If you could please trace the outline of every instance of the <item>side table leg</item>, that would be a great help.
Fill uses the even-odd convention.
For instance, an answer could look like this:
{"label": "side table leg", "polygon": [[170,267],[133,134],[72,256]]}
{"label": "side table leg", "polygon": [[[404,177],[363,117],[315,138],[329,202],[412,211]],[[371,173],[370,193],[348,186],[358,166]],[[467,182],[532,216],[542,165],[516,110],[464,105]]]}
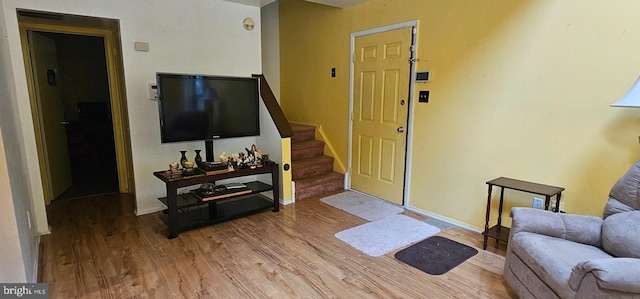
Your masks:
{"label": "side table leg", "polygon": [[497,223],[496,228],[496,247],[499,243],[499,237],[501,234],[502,224],[501,226],[504,197],[504,193],[505,189],[502,185],[501,187],[500,192],[500,197],[498,215]]}
{"label": "side table leg", "polygon": [[483,249],[484,250],[486,250],[488,238],[489,229],[490,211],[491,203],[492,185],[488,185],[488,195],[487,200],[486,215],[486,219],[484,232]]}
{"label": "side table leg", "polygon": [[549,210],[550,198],[550,196],[546,196],[545,199],[545,205],[544,209],[547,210]]}
{"label": "side table leg", "polygon": [[556,212],[560,213],[560,205],[561,193],[558,193],[556,197]]}

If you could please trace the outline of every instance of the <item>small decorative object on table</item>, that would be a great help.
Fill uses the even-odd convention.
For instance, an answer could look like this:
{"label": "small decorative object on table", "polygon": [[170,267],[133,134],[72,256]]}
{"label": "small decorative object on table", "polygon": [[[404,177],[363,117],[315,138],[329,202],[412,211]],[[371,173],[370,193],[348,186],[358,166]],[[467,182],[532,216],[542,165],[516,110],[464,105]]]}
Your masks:
{"label": "small decorative object on table", "polygon": [[219,156],[220,160],[228,165],[230,169],[242,169],[249,168],[254,169],[259,167],[268,166],[274,163],[269,160],[269,154],[262,154],[262,153],[259,147],[258,149],[254,143],[249,150],[249,148],[245,148],[245,152],[232,153],[229,157],[224,152]]}
{"label": "small decorative object on table", "polygon": [[195,150],[196,155],[194,159],[195,163],[199,168],[202,162],[202,157],[200,155],[201,150]]}
{"label": "small decorative object on table", "polygon": [[169,171],[168,169],[167,174],[170,178],[174,178],[182,175],[182,171],[180,169],[179,165],[181,165],[177,162],[175,161],[169,164]]}
{"label": "small decorative object on table", "polygon": [[184,164],[185,161],[187,161],[186,155],[186,151],[180,151],[181,155],[180,161],[180,165],[183,167],[185,167]]}
{"label": "small decorative object on table", "polygon": [[259,152],[255,144],[252,144],[251,149],[244,148],[247,152],[246,159],[245,157],[245,162],[251,169],[255,169],[257,167],[259,160],[257,157],[257,153]]}
{"label": "small decorative object on table", "polygon": [[223,153],[219,155],[220,161],[223,163],[227,163],[228,161],[228,157],[226,156],[226,152],[223,152]]}
{"label": "small decorative object on table", "polygon": [[274,163],[274,162],[269,159],[269,154],[262,154],[262,159],[261,157],[262,165],[267,166],[269,166]]}
{"label": "small decorative object on table", "polygon": [[195,163],[191,161],[186,161],[182,163],[184,167],[182,171],[182,175],[185,176],[189,176],[199,173],[194,169]]}

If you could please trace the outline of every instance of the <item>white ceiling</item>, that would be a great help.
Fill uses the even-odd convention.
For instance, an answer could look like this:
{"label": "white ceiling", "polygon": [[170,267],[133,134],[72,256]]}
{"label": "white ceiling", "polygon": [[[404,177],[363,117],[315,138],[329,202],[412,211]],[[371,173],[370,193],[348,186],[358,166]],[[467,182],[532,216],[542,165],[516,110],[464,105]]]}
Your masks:
{"label": "white ceiling", "polygon": [[[305,1],[317,3],[330,6],[341,8],[365,2],[368,0],[305,0]],[[278,0],[225,0],[227,1],[234,2],[257,7],[262,7],[277,1]]]}

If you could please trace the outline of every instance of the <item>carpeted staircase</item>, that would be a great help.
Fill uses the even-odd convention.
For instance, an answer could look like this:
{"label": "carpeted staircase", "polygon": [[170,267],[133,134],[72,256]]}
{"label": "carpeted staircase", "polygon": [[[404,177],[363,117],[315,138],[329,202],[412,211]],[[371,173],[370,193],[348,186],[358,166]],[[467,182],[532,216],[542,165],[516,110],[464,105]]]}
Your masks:
{"label": "carpeted staircase", "polygon": [[343,189],[344,175],[333,171],[333,166],[334,158],[324,155],[324,142],[319,140],[315,140],[315,127],[302,125],[292,124],[291,126],[294,132],[292,139],[292,179],[295,183],[295,196],[296,200],[308,198],[329,192]]}

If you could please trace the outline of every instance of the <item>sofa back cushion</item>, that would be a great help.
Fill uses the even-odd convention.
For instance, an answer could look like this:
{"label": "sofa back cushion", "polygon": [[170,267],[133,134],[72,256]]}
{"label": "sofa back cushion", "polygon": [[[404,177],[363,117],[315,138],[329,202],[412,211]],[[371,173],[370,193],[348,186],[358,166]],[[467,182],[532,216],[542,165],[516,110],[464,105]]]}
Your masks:
{"label": "sofa back cushion", "polygon": [[640,199],[639,195],[640,183],[640,160],[638,160],[614,185],[611,190],[609,195],[610,199],[605,208],[604,213],[605,218],[613,214],[630,210],[640,210]]}
{"label": "sofa back cushion", "polygon": [[602,245],[604,250],[610,254],[617,257],[623,257],[640,258],[640,211],[634,211],[630,212],[625,212],[612,215],[604,219],[602,226]]}

